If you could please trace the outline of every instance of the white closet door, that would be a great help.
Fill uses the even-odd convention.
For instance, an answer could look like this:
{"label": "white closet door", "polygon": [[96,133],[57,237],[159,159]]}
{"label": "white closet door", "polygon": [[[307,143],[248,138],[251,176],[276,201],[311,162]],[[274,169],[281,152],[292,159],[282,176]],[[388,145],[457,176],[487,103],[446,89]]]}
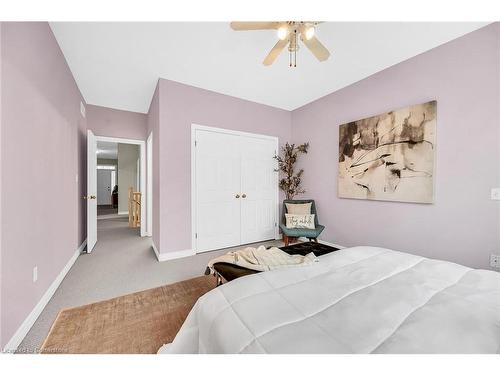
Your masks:
{"label": "white closet door", "polygon": [[196,250],[200,252],[239,245],[241,241],[240,234],[240,203],[241,199],[236,197],[240,192],[240,152],[239,148],[240,138],[239,136],[207,131],[197,130],[196,135],[196,239]]}
{"label": "white closet door", "polygon": [[243,137],[241,139],[241,191],[242,195],[241,202],[241,239],[242,243],[251,243],[275,238],[275,230],[277,223],[276,213],[277,185],[276,161],[273,159],[276,149],[276,141],[272,139]]}

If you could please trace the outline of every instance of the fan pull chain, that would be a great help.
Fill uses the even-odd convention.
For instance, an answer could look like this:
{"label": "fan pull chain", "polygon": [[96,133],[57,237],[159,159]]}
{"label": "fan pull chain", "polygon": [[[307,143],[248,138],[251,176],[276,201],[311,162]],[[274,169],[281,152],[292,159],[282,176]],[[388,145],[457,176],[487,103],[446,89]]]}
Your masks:
{"label": "fan pull chain", "polygon": [[298,47],[297,40],[297,31],[295,30],[294,34],[295,40],[294,57],[294,67],[298,66],[297,65],[297,51]]}

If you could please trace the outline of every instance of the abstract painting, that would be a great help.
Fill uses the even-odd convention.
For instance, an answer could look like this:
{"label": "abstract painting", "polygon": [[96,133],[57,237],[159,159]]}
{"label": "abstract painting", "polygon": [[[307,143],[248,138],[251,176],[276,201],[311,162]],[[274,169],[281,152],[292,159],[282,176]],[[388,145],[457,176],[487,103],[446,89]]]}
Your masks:
{"label": "abstract painting", "polygon": [[339,159],[338,192],[339,197],[361,199],[425,203],[432,203],[434,194],[434,163],[436,140],[436,124],[437,102],[433,101],[422,104],[414,105],[379,115],[341,125],[339,132]]}

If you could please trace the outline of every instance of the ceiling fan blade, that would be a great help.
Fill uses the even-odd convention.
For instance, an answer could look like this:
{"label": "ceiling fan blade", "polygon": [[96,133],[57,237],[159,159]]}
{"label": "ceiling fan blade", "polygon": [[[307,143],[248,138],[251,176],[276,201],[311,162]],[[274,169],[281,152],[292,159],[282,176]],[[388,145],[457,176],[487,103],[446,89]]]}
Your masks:
{"label": "ceiling fan blade", "polygon": [[284,40],[279,40],[271,50],[264,60],[263,59],[263,64],[267,66],[271,65],[276,59],[289,42],[288,38]]}
{"label": "ceiling fan blade", "polygon": [[330,55],[330,53],[326,47],[314,36],[307,40],[305,36],[301,33],[301,39],[304,44],[314,55],[319,61],[324,61],[328,59]]}
{"label": "ceiling fan blade", "polygon": [[252,30],[276,29],[279,28],[279,22],[231,22],[230,25],[232,29],[237,31]]}

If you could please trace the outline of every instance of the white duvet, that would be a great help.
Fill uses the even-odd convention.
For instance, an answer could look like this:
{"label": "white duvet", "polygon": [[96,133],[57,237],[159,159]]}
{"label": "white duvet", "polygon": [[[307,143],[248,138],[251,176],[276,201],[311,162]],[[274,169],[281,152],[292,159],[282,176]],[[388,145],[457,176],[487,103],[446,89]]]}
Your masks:
{"label": "white duvet", "polygon": [[320,261],[310,266],[266,272],[240,278],[215,289],[199,298],[173,342],[161,348],[159,353],[500,353],[500,274],[492,271],[471,269],[457,264],[429,259],[400,252],[375,247],[356,247],[342,250],[320,257]]}

